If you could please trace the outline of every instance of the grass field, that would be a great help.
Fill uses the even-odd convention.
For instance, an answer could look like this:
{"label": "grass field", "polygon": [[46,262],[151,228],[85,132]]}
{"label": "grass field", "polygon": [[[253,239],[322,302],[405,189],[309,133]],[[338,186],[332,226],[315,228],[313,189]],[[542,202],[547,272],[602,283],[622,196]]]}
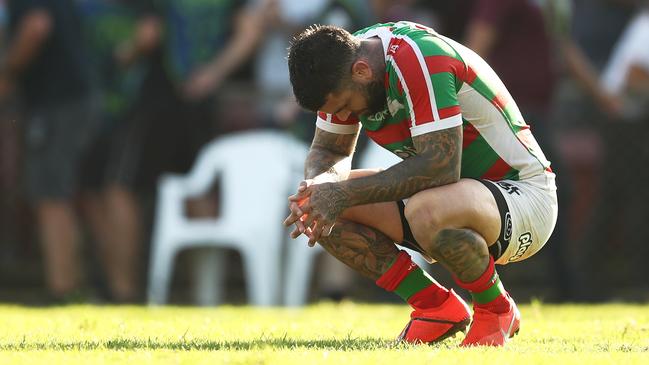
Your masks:
{"label": "grass field", "polygon": [[409,312],[406,306],[344,303],[340,304],[319,304],[300,309],[259,309],[227,306],[215,308],[167,307],[119,307],[77,306],[46,308],[30,308],[14,306],[0,306],[0,364],[106,364],[110,363],[215,364],[432,364],[438,363],[451,364],[649,364],[649,305],[548,305],[537,303],[520,306],[523,320],[520,334],[503,349],[459,348],[460,336],[435,346],[394,345],[393,340],[405,323]]}

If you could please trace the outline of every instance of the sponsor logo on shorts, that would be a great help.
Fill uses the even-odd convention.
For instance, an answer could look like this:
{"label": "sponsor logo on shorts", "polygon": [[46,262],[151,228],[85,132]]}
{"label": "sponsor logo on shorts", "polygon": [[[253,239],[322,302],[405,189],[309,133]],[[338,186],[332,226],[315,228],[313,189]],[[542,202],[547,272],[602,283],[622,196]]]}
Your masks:
{"label": "sponsor logo on shorts", "polygon": [[496,183],[502,188],[510,195],[511,195],[515,194],[520,196],[522,194],[521,193],[520,189],[516,186],[510,183],[502,181]]}
{"label": "sponsor logo on shorts", "polygon": [[518,237],[519,246],[515,254],[507,260],[510,262],[520,259],[528,249],[531,245],[533,242],[532,237],[530,232],[526,232],[522,234]]}
{"label": "sponsor logo on shorts", "polygon": [[512,221],[510,212],[507,212],[504,219],[504,226],[505,224],[504,234],[503,238],[505,242],[509,242],[511,238],[513,229],[512,226]]}

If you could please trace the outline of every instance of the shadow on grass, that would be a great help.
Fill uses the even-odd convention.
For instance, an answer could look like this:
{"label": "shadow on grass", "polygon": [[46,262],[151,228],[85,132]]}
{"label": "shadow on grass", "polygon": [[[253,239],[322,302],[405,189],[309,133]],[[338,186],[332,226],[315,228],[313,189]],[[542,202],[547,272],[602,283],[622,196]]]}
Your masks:
{"label": "shadow on grass", "polygon": [[153,339],[128,339],[120,338],[103,341],[41,342],[24,341],[13,343],[0,343],[0,351],[31,351],[35,350],[66,351],[111,350],[170,350],[193,351],[214,351],[227,350],[244,351],[268,348],[289,350],[299,348],[322,350],[353,351],[360,350],[373,350],[404,347],[410,346],[406,344],[397,344],[393,341],[379,338],[353,338],[306,340],[285,337],[281,338],[269,338],[263,337],[251,340],[232,340],[216,341],[192,339],[173,341]]}

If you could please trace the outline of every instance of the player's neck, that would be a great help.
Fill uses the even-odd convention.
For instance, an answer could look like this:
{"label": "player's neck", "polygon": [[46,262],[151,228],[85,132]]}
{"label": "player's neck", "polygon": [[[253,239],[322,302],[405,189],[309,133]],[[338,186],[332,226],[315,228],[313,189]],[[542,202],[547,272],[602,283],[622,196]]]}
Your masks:
{"label": "player's neck", "polygon": [[385,54],[382,42],[380,38],[376,37],[372,37],[367,39],[362,39],[359,53],[359,57],[367,58],[372,68],[375,72],[378,71],[384,72],[385,68]]}

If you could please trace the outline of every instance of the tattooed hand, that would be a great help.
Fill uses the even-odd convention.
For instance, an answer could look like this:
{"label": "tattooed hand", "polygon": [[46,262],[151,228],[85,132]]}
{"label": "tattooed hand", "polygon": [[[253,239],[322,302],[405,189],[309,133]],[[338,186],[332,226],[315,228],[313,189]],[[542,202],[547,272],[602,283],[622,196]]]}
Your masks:
{"label": "tattooed hand", "polygon": [[[336,217],[341,214],[342,210],[332,210],[319,202],[329,198],[322,198],[326,194],[323,186],[327,183],[340,181],[347,178],[351,170],[351,160],[359,133],[349,134],[340,134],[327,132],[318,128],[305,164],[305,180],[300,183],[296,194],[289,196],[289,208],[291,212],[284,222],[285,226],[297,225],[290,237],[295,238],[304,233],[309,237],[309,243],[312,247],[319,237],[330,232]],[[319,218],[314,220],[314,216],[310,212],[314,204],[317,208],[314,213],[319,214]],[[315,223],[318,229],[317,234],[312,231],[316,226],[311,227]],[[316,192],[315,198],[311,197],[314,191]],[[323,224],[329,222],[328,226]]]}
{"label": "tattooed hand", "polygon": [[309,237],[309,245],[313,246],[320,237],[329,235],[338,217],[348,206],[348,197],[341,188],[334,183],[327,183],[315,184],[313,179],[309,179],[301,182],[296,193],[288,197],[289,203],[290,214],[284,221],[284,226],[297,225],[291,234],[292,239],[303,233]]}
{"label": "tattooed hand", "polygon": [[301,234],[306,232],[310,233],[310,229],[307,230],[303,222],[306,216],[301,207],[307,200],[308,202],[310,192],[307,192],[307,188],[315,182],[311,179],[308,179],[300,182],[296,193],[288,197],[290,214],[283,223],[287,227],[288,227],[295,223],[296,227],[290,234],[291,238],[295,239]]}
{"label": "tattooed hand", "polygon": [[324,183],[310,186],[307,190],[309,194],[309,199],[301,207],[308,215],[304,222],[306,227],[310,227],[312,232],[309,238],[309,244],[314,244],[323,235],[328,237],[337,219],[348,206],[349,198],[346,192],[336,183]]}
{"label": "tattooed hand", "polygon": [[329,235],[337,219],[345,209],[349,207],[349,195],[343,190],[338,183],[324,183],[320,184],[313,184],[306,189],[306,193],[309,198],[301,205],[301,209],[307,216],[303,223],[307,227],[311,229],[309,236],[309,245],[313,245],[320,237]]}

